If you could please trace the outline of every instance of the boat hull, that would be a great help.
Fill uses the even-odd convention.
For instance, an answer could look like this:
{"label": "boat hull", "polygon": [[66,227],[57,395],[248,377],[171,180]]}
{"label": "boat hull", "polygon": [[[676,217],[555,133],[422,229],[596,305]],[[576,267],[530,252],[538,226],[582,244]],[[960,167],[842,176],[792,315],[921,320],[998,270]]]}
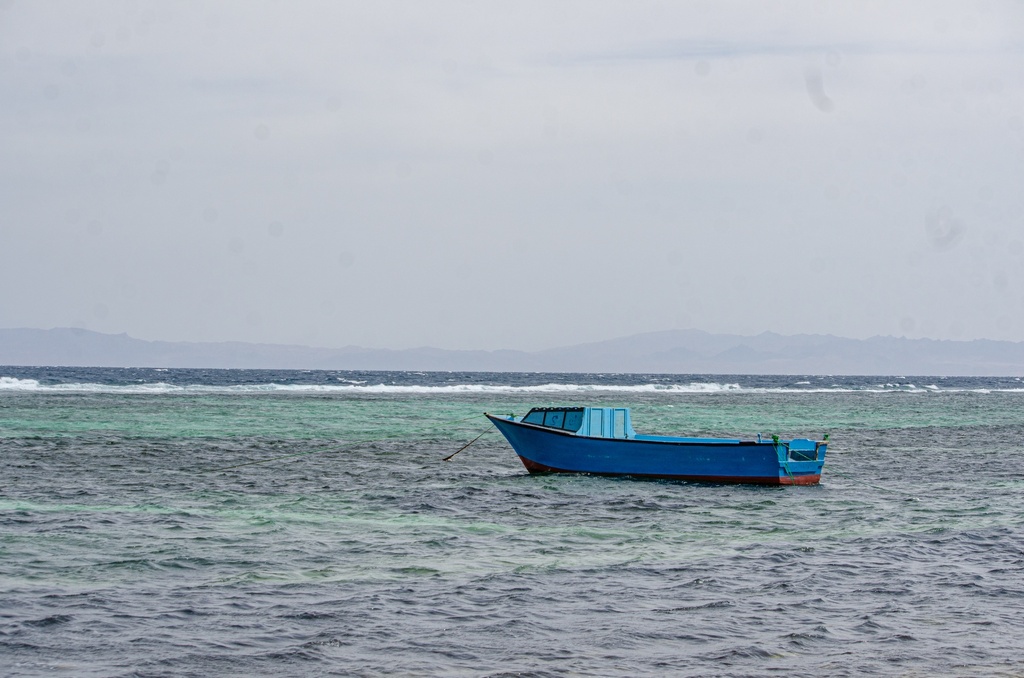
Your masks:
{"label": "boat hull", "polygon": [[609,476],[624,476],[704,482],[773,485],[813,485],[819,482],[826,452],[824,443],[816,444],[808,459],[792,460],[785,444],[766,441],[660,439],[656,440],[602,438],[582,436],[487,415],[490,420],[506,438],[529,473],[579,473]]}

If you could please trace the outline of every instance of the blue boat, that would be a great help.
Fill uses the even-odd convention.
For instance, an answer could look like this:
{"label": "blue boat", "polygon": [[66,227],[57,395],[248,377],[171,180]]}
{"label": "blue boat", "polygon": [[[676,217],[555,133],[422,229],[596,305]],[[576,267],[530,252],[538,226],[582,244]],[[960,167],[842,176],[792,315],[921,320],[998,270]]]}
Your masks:
{"label": "blue boat", "polygon": [[632,428],[629,408],[593,407],[539,407],[531,409],[524,417],[485,415],[508,441],[530,473],[577,473],[613,476],[627,476],[707,482],[776,485],[810,485],[819,483],[827,449],[828,435],[822,440],[799,439],[783,440],[777,436],[763,437],[759,434],[752,440],[639,435]]}

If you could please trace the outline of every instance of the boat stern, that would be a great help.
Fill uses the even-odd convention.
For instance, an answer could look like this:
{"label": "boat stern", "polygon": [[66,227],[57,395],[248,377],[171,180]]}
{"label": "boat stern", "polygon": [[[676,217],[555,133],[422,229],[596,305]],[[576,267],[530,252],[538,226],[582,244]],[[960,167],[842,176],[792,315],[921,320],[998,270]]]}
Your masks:
{"label": "boat stern", "polygon": [[795,439],[787,441],[780,441],[777,436],[773,436],[773,442],[779,462],[779,485],[813,485],[819,483],[827,450],[828,438],[818,441],[806,439]]}

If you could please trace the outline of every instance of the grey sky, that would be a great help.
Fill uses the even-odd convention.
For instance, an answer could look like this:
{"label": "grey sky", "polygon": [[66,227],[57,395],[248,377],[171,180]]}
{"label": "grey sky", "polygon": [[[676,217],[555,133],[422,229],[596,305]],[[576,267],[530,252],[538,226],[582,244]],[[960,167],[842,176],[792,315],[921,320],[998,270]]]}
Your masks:
{"label": "grey sky", "polygon": [[78,326],[150,339],[258,341],[340,346],[536,349],[660,329],[695,328],[716,332],[1024,339],[1024,2],[401,2],[0,2],[0,327]]}

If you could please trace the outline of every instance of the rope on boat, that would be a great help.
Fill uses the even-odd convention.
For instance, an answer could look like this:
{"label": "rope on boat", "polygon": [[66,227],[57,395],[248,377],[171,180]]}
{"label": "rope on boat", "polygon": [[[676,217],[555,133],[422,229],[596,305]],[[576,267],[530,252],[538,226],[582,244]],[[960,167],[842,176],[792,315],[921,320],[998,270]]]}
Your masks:
{"label": "rope on boat", "polygon": [[[781,457],[779,461],[780,465],[785,471],[794,485],[796,483],[794,475],[789,467],[790,455],[789,445],[784,442],[780,442],[780,436],[773,433],[772,438],[774,450],[776,451],[777,457]],[[785,448],[786,451],[784,456],[780,455],[780,446]]]}
{"label": "rope on boat", "polygon": [[[496,431],[489,426],[485,429],[471,441],[452,454],[442,459],[441,461],[446,462],[450,461],[455,456],[475,443],[475,442],[488,433]],[[515,414],[509,411],[508,415],[510,418],[514,418]]]}
{"label": "rope on boat", "polygon": [[441,461],[445,462],[449,461],[455,456],[475,443],[475,442],[488,433],[495,429],[488,427],[472,440],[468,443],[452,454],[442,459]]}
{"label": "rope on boat", "polygon": [[[359,441],[338,447],[301,452],[259,460],[244,462],[227,466],[200,470],[199,473],[213,473],[247,466],[256,465],[316,454],[347,451],[362,445],[403,437],[412,432],[422,432],[475,419],[481,415],[474,415],[465,418],[424,427],[404,430],[400,433],[367,440]],[[471,444],[484,434],[474,439]]]}

